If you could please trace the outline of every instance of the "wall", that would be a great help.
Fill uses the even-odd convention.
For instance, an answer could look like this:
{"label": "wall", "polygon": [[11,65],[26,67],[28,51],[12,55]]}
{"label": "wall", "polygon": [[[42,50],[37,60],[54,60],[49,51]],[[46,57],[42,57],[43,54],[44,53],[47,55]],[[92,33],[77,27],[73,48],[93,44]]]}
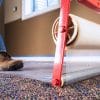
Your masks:
{"label": "wall", "polygon": [[54,53],[54,46],[55,46],[52,39],[51,34],[51,28],[54,21],[58,15],[58,11],[54,12],[45,14],[46,15],[43,15],[33,18],[30,19],[25,21],[18,20],[16,21],[5,25],[6,37],[6,42],[8,50],[8,52],[9,52],[13,55],[50,55]]}
{"label": "wall", "polygon": [[[10,52],[13,55],[50,55],[54,54],[55,48],[55,46],[52,39],[51,32],[51,28],[54,21],[59,14],[59,10],[57,10],[52,12],[36,17],[23,21],[19,20],[6,24],[5,27],[6,43],[9,54]],[[71,4],[71,10],[70,12],[74,14],[87,19],[100,24],[100,15],[97,14],[93,11],[84,6],[79,4],[73,0]]]}

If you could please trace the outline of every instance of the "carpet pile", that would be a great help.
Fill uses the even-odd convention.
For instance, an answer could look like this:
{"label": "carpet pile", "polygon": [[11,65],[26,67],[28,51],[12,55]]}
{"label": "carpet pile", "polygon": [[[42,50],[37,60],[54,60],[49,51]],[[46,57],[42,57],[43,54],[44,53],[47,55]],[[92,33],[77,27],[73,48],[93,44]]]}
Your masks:
{"label": "carpet pile", "polygon": [[38,80],[28,79],[30,78],[25,78],[15,75],[0,73],[0,100],[100,100],[100,76],[93,77],[89,79],[64,86],[62,88],[56,87],[51,87],[53,86],[49,83],[46,83]]}

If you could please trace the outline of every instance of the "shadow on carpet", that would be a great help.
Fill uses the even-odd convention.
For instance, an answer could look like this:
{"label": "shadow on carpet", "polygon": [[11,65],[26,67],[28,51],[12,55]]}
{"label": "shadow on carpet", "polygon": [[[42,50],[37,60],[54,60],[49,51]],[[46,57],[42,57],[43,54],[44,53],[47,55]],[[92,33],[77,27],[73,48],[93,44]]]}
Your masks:
{"label": "shadow on carpet", "polygon": [[56,87],[52,87],[51,84],[43,82],[40,81],[27,78],[23,78],[15,75],[6,74],[2,73],[0,73],[0,100],[100,100],[100,76],[97,76],[90,79],[79,82],[69,85],[67,85],[62,88]]}

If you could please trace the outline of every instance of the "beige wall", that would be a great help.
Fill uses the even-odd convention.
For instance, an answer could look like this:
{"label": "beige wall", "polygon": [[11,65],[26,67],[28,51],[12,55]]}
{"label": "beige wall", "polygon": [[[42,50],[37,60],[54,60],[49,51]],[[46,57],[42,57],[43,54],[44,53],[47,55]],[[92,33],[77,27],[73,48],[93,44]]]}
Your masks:
{"label": "beige wall", "polygon": [[54,12],[43,15],[24,21],[19,20],[5,25],[6,37],[6,42],[8,50],[12,55],[17,55],[15,54],[22,55],[49,55],[54,53],[54,46],[55,46],[52,39],[51,34],[51,28],[54,21],[58,15],[58,11],[54,11]]}
{"label": "beige wall", "polygon": [[[54,54],[55,48],[55,46],[52,39],[51,34],[51,28],[54,21],[59,14],[59,10],[57,10],[52,12],[36,17],[23,21],[20,20],[20,19],[14,22],[6,24],[5,27],[6,43],[9,54],[10,52],[13,55],[49,55]],[[81,5],[77,4],[77,2],[73,1],[72,0],[71,7],[71,13],[72,13],[76,15],[80,16],[87,19],[100,24],[100,15],[97,14],[93,11],[92,10],[85,7]]]}

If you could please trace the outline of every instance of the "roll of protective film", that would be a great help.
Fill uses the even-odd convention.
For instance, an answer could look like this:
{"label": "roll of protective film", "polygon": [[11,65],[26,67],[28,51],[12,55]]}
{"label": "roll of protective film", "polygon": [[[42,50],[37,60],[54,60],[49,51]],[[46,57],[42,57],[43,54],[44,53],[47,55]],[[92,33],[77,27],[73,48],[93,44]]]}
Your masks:
{"label": "roll of protective film", "polygon": [[[74,17],[73,19],[73,17],[70,13],[68,23],[68,35],[67,39],[66,44],[67,45],[71,44],[73,42],[77,36],[77,33],[78,29],[77,31],[78,27],[77,29],[78,24],[77,26],[77,21],[76,21]],[[59,17],[54,21],[54,23],[52,27],[52,36],[55,43],[56,45],[58,31]]]}
{"label": "roll of protective film", "polygon": [[[77,16],[71,14],[69,15],[68,32],[68,36],[66,38],[66,46],[68,50],[67,50],[65,59],[65,63],[66,63],[63,68],[63,71],[62,80],[67,84],[78,81],[83,80],[89,78],[93,76],[100,75],[100,24],[97,24],[93,22]],[[55,45],[57,40],[58,24],[59,18],[57,18],[54,23],[52,29],[52,36],[55,43]]]}
{"label": "roll of protective film", "polygon": [[[100,24],[97,24],[92,22],[80,17],[70,14],[69,17],[70,15],[69,22],[69,26],[68,35],[67,39],[66,44],[68,48],[72,48],[73,50],[73,48],[77,49],[75,48],[80,49],[99,49],[100,47]],[[59,18],[54,22],[54,24],[52,28],[52,34],[54,42],[56,43],[57,38],[57,34],[58,28],[57,30],[58,26],[58,22]]]}
{"label": "roll of protective film", "polygon": [[70,43],[69,48],[76,48],[80,49],[78,48],[87,49],[100,49],[100,24],[97,24],[87,20],[74,15],[71,16],[73,17],[71,18],[76,19],[78,27],[78,32],[77,30],[78,34],[76,39],[71,45]]}

